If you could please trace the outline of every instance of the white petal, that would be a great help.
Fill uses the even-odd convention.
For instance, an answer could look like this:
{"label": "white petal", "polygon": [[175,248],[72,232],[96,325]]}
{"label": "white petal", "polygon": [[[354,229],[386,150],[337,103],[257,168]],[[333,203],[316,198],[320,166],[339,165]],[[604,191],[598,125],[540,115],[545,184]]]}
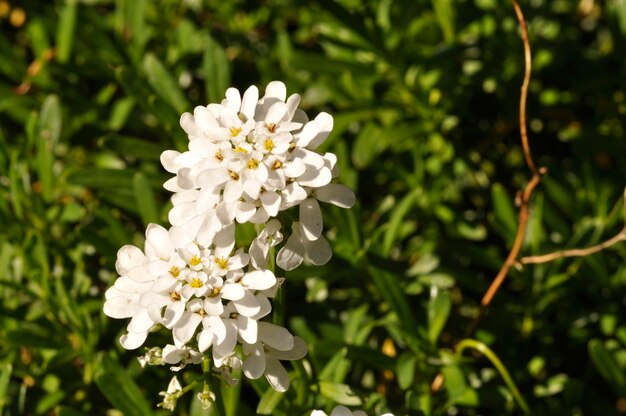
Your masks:
{"label": "white petal", "polygon": [[250,344],[254,344],[257,340],[258,324],[256,320],[243,316],[238,316],[237,321],[239,334],[244,341]]}
{"label": "white petal", "polygon": [[128,274],[129,271],[145,263],[145,256],[143,252],[138,248],[134,246],[130,245],[125,245],[118,250],[117,255],[116,265],[115,266],[118,273],[121,276]]}
{"label": "white petal", "polygon": [[256,290],[265,290],[271,288],[276,282],[276,277],[271,271],[267,270],[257,270],[250,272],[246,273],[241,280],[242,284],[249,289]]}
{"label": "white petal", "polygon": [[258,101],[259,92],[256,86],[250,86],[244,93],[242,100],[240,112],[242,114],[246,117],[246,121],[254,118],[255,109]]}
{"label": "white petal", "polygon": [[343,406],[339,405],[341,406],[336,406],[333,410],[330,416],[353,416],[353,413],[347,407]]}
{"label": "white petal", "polygon": [[345,185],[330,183],[325,186],[315,190],[315,196],[318,200],[332,204],[342,208],[351,208],[355,203],[355,195],[353,191]]}
{"label": "white petal", "polygon": [[315,240],[321,235],[323,228],[323,222],[322,213],[318,202],[315,199],[309,198],[300,203],[299,212],[301,228],[306,239],[309,240]]}
{"label": "white petal", "polygon": [[241,103],[241,99],[239,91],[235,88],[232,88],[232,87],[227,89],[225,94],[226,98],[226,105],[230,108],[236,112],[240,112]]}
{"label": "white petal", "polygon": [[232,203],[238,200],[242,196],[243,188],[241,181],[230,180],[226,184],[224,190],[223,198],[226,203]]}
{"label": "white petal", "polygon": [[176,205],[169,211],[168,216],[169,221],[172,225],[177,227],[185,225],[187,223],[196,216],[196,211],[194,203],[183,203],[185,204]]}
{"label": "white petal", "polygon": [[136,333],[130,332],[121,336],[119,341],[123,348],[128,350],[132,350],[137,348],[141,346],[145,341],[147,337],[147,332],[141,333]]}
{"label": "white petal", "polygon": [[225,226],[220,232],[216,234],[215,239],[213,243],[217,250],[216,255],[220,256],[224,255],[228,256],[233,249],[235,244],[235,224],[230,224],[232,225]]}
{"label": "white petal", "polygon": [[306,166],[303,160],[298,158],[295,158],[283,168],[285,176],[292,178],[297,178],[304,174],[306,170]]}
{"label": "white petal", "polygon": [[236,219],[238,223],[245,223],[249,221],[256,212],[256,208],[252,203],[244,202],[238,202],[237,204]]}
{"label": "white petal", "polygon": [[248,291],[244,291],[244,296],[240,299],[236,301],[232,301],[238,313],[248,317],[253,316],[260,311],[260,305],[257,299]]}
{"label": "white petal", "polygon": [[166,150],[160,155],[160,159],[161,163],[165,170],[171,173],[177,173],[180,166],[175,162],[177,158],[180,154],[180,152],[173,150]]}
{"label": "white petal", "polygon": [[167,230],[163,227],[159,225],[150,223],[146,230],[146,241],[154,250],[157,257],[168,260],[173,251],[169,238],[169,234]]}
{"label": "white petal", "polygon": [[284,392],[288,389],[290,384],[289,375],[285,368],[281,365],[279,361],[275,360],[267,360],[266,365],[265,376],[267,380],[273,389],[279,392]]}
{"label": "white petal", "polygon": [[266,86],[265,93],[265,98],[274,98],[281,101],[285,101],[286,95],[286,87],[284,83],[280,81],[272,81]]}
{"label": "white petal", "polygon": [[263,294],[258,292],[255,296],[259,302],[260,306],[260,311],[256,314],[249,318],[257,320],[259,320],[266,316],[271,312],[272,308],[271,304],[267,297]]}
{"label": "white petal", "polygon": [[318,188],[329,184],[332,179],[332,174],[330,170],[326,166],[318,170],[310,169],[309,170],[307,166],[307,171],[297,179],[301,186],[306,186],[316,188]]}
{"label": "white petal", "polygon": [[234,283],[226,283],[221,289],[222,298],[230,300],[237,301],[241,299],[245,296],[246,291],[240,284]]}
{"label": "white petal", "polygon": [[299,94],[293,94],[287,99],[286,103],[287,105],[287,111],[285,117],[286,120],[291,120],[300,102],[301,98]]}
{"label": "white petal", "polygon": [[309,149],[314,150],[324,142],[332,130],[334,122],[332,117],[329,113],[322,112],[313,120],[320,126],[320,130],[316,137],[309,142],[308,147]]}
{"label": "white petal", "polygon": [[104,304],[103,310],[106,315],[112,318],[117,319],[123,319],[131,317],[138,311],[139,307],[137,303],[126,297],[119,296],[107,300]]}
{"label": "white petal", "polygon": [[313,264],[319,266],[326,264],[332,256],[332,250],[329,244],[326,239],[321,235],[317,240],[311,241],[303,240],[304,246],[305,251],[307,259]]}
{"label": "white petal", "polygon": [[280,101],[271,105],[269,109],[265,118],[265,124],[278,124],[286,113],[287,111],[287,107],[285,103]]}
{"label": "white petal", "polygon": [[286,328],[266,322],[262,321],[259,324],[259,337],[260,341],[267,345],[280,351],[288,351],[294,348],[294,337]]}
{"label": "white petal", "polygon": [[305,341],[301,337],[293,336],[293,347],[286,351],[273,351],[270,353],[268,353],[268,357],[275,358],[281,360],[298,360],[303,358],[307,353],[307,346]]}
{"label": "white petal", "polygon": [[202,330],[197,337],[198,346],[198,350],[203,353],[204,352],[212,345],[215,339],[215,336],[211,331],[207,330]]}
{"label": "white petal", "polygon": [[170,329],[179,322],[183,315],[185,309],[186,303],[179,301],[175,301],[177,302],[170,303],[167,307],[164,313],[163,319],[163,323],[166,327]]}
{"label": "white petal", "polygon": [[258,379],[265,372],[265,368],[266,362],[265,355],[262,347],[255,345],[256,348],[254,348],[245,360],[243,364],[243,371],[246,377],[250,379]]}
{"label": "white petal", "polygon": [[198,326],[202,320],[202,318],[199,314],[195,313],[187,312],[183,316],[173,329],[172,332],[175,339],[179,342],[184,344],[190,340],[193,336]]}
{"label": "white petal", "polygon": [[293,233],[288,239],[286,244],[280,250],[277,255],[276,261],[279,267],[280,267],[284,270],[289,271],[298,267],[302,262],[304,258],[304,248],[300,236]]}
{"label": "white petal", "polygon": [[219,357],[224,357],[230,354],[234,351],[237,341],[237,330],[235,320],[231,319],[223,320],[225,328],[226,329],[224,338],[216,344],[215,343],[213,349],[214,357],[214,361],[216,356]]}
{"label": "white petal", "polygon": [[132,332],[139,333],[144,332],[148,332],[152,327],[155,323],[150,317],[147,309],[142,308],[138,310],[129,323],[127,329]]}
{"label": "white petal", "polygon": [[202,134],[196,123],[193,114],[186,112],[181,115],[180,124],[183,129],[188,135],[195,136],[199,136]]}
{"label": "white petal", "polygon": [[311,121],[305,124],[301,132],[297,134],[297,145],[300,147],[306,147],[310,142],[319,133],[320,127],[315,121]]}
{"label": "white petal", "polygon": [[280,195],[275,192],[267,191],[260,194],[260,199],[265,209],[270,217],[273,217],[277,215],[281,204],[281,199]]}

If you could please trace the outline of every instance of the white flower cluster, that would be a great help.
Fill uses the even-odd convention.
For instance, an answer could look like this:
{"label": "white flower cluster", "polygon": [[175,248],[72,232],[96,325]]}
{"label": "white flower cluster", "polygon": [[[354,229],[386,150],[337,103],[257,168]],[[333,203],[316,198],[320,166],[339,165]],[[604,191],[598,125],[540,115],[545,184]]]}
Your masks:
{"label": "white flower cluster", "polygon": [[[331,182],[337,177],[336,156],[330,153],[321,155],[315,151],[332,130],[333,118],[324,112],[311,121],[298,107],[300,98],[296,93],[287,98],[285,84],[275,81],[267,86],[264,96],[260,98],[257,88],[252,86],[241,96],[238,90],[230,88],[221,104],[196,107],[193,114],[186,113],[181,116],[181,126],[189,134],[189,147],[187,152],[165,151],[160,158],[164,168],[175,175],[163,185],[173,193],[169,229],[153,224],[148,225],[144,249],[129,245],[119,249],[116,267],[119,277],[106,293],[105,314],[116,319],[132,318],[119,342],[125,349],[135,349],[143,345],[151,331],[158,327],[164,327],[172,332],[172,344],[152,348],[139,360],[144,364],[170,364],[175,372],[188,364],[197,364],[210,356],[214,367],[229,381],[231,369],[242,368],[245,377],[256,379],[264,374],[274,389],[284,391],[289,387],[289,376],[279,361],[301,359],[306,353],[306,344],[286,329],[263,320],[272,311],[271,302],[282,282],[267,265],[275,263],[285,270],[292,270],[306,260],[315,265],[325,264],[331,257],[331,248],[322,233],[323,221],[319,201],[328,202],[343,208],[350,208],[356,202],[353,192],[345,186]],[[247,251],[234,245],[236,223],[255,223],[259,232]],[[273,248],[283,242],[281,212],[299,206],[299,220],[291,224],[291,233],[275,258],[269,259]]]}

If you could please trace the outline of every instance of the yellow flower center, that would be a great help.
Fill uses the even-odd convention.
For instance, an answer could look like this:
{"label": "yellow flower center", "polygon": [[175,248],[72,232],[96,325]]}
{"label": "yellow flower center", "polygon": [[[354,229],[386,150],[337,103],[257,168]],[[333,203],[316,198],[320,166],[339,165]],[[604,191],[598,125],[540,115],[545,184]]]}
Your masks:
{"label": "yellow flower center", "polygon": [[244,148],[240,146],[238,146],[235,148],[235,152],[244,153],[248,153],[248,151]]}
{"label": "yellow flower center", "polygon": [[217,160],[222,161],[224,158],[221,152],[221,150],[217,150],[219,151],[216,151],[215,155],[214,155]]}
{"label": "yellow flower center", "polygon": [[247,165],[248,169],[257,169],[258,165],[259,165],[259,161],[253,158],[252,158],[248,160]]}
{"label": "yellow flower center", "polygon": [[216,287],[211,290],[208,295],[210,297],[215,297],[220,294],[220,288],[218,288]]}
{"label": "yellow flower center", "polygon": [[273,164],[271,168],[273,169],[271,170],[277,170],[281,168],[283,163],[278,160],[276,160]]}
{"label": "yellow flower center", "polygon": [[173,301],[179,301],[181,300],[181,296],[179,292],[174,291],[170,293],[170,299]]}
{"label": "yellow flower center", "polygon": [[242,132],[242,128],[240,127],[232,127],[229,129],[232,136],[232,137],[236,137],[237,136]]}
{"label": "yellow flower center", "polygon": [[276,129],[276,127],[277,127],[275,123],[271,123],[267,125],[267,127],[269,131],[269,132],[274,133]]}
{"label": "yellow flower center", "polygon": [[172,266],[169,271],[169,273],[172,277],[176,278],[180,275],[180,271],[178,267],[176,266]]}
{"label": "yellow flower center", "polygon": [[196,266],[200,264],[202,260],[195,255],[190,259],[190,265],[192,266]]}
{"label": "yellow flower center", "polygon": [[232,180],[239,180],[239,176],[238,173],[237,173],[233,171],[229,170],[229,175]]}
{"label": "yellow flower center", "polygon": [[270,138],[269,138],[264,141],[264,148],[269,152],[270,152],[274,149],[275,145],[272,139]]}
{"label": "yellow flower center", "polygon": [[190,283],[191,287],[196,288],[196,289],[201,287],[203,286],[203,282],[201,280],[196,277],[193,277]]}
{"label": "yellow flower center", "polygon": [[224,257],[216,257],[215,260],[215,262],[218,266],[219,267],[224,270],[227,270],[228,266],[228,259]]}

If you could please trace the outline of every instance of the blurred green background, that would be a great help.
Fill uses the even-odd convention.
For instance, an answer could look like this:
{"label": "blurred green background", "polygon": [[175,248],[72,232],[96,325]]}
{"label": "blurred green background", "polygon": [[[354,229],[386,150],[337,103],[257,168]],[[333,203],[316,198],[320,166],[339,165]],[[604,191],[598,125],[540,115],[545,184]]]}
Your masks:
{"label": "blurred green background", "polygon": [[[168,368],[140,368],[135,353],[122,350],[117,341],[127,323],[107,319],[101,312],[104,291],[114,283],[116,251],[124,244],[142,245],[145,226],[152,221],[166,226],[170,195],[160,187],[168,177],[158,160],[165,149],[185,150],[187,139],[177,122],[182,112],[222,99],[227,87],[263,86],[277,78],[303,97],[301,106],[312,117],[322,110],[335,115],[335,129],[322,149],[338,154],[342,181],[356,190],[358,205],[349,212],[326,206],[327,231],[335,254],[329,265],[287,272],[285,315],[290,330],[308,341],[309,357],[292,367],[292,388],[285,394],[274,393],[263,379],[223,392],[229,414],[303,415],[342,403],[376,414],[389,409],[397,415],[520,414],[519,402],[490,359],[478,353],[453,354],[453,348],[478,312],[479,301],[508,253],[517,225],[516,193],[530,178],[519,143],[518,102],[525,61],[518,26],[511,4],[492,0],[346,0],[296,1],[0,0],[0,415],[166,414],[155,407],[170,378]],[[626,183],[626,0],[531,0],[520,3],[527,19],[534,60],[528,107],[530,140],[535,161],[550,170],[534,195],[523,255],[592,245],[615,235],[624,225],[622,193]],[[617,245],[596,255],[512,270],[474,336],[498,357],[535,415],[606,415],[626,413],[626,245]],[[205,415],[191,394],[179,402],[176,414]],[[430,386],[438,373],[446,375],[442,388],[434,392]],[[249,241],[251,233],[243,231],[240,242]]]}

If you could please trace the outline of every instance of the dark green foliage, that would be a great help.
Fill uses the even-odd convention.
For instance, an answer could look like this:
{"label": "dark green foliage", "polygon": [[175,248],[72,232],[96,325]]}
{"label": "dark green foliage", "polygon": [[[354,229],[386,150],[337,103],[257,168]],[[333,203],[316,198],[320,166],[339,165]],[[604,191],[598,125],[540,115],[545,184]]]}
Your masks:
{"label": "dark green foliage", "polygon": [[[303,97],[302,106],[311,117],[324,110],[335,116],[335,129],[321,149],[337,153],[342,181],[356,191],[358,203],[352,210],[323,208],[334,257],[326,267],[303,267],[286,274],[285,323],[310,346],[307,359],[292,366],[292,386],[286,394],[275,393],[263,379],[218,394],[229,414],[303,415],[341,403],[378,414],[391,409],[396,415],[519,414],[519,403],[495,362],[485,355],[453,352],[478,310],[479,301],[505,259],[517,229],[516,194],[530,178],[519,142],[518,102],[524,67],[522,44],[512,6],[495,0],[341,1],[85,0],[29,1],[1,0],[0,23],[0,414],[104,415],[114,407],[125,414],[167,414],[155,407],[171,376],[167,368],[140,368],[133,352],[124,351],[117,341],[127,323],[107,319],[101,311],[105,292],[115,278],[116,251],[125,244],[142,245],[145,226],[152,221],[166,225],[169,194],[160,187],[169,176],[159,165],[161,151],[186,148],[187,137],[177,123],[182,112],[221,99],[227,87],[261,86],[277,78]],[[528,107],[530,141],[535,161],[550,170],[534,194],[523,256],[592,245],[610,238],[624,226],[622,195],[626,182],[626,4],[620,0],[602,2],[536,0],[520,4],[527,18],[534,60]],[[619,244],[592,256],[512,269],[475,334],[477,344],[487,346],[506,369],[534,415],[615,415],[626,408],[626,245]],[[205,415],[193,393],[180,400],[178,414]],[[430,385],[439,373],[446,378],[441,388],[433,392]]]}

